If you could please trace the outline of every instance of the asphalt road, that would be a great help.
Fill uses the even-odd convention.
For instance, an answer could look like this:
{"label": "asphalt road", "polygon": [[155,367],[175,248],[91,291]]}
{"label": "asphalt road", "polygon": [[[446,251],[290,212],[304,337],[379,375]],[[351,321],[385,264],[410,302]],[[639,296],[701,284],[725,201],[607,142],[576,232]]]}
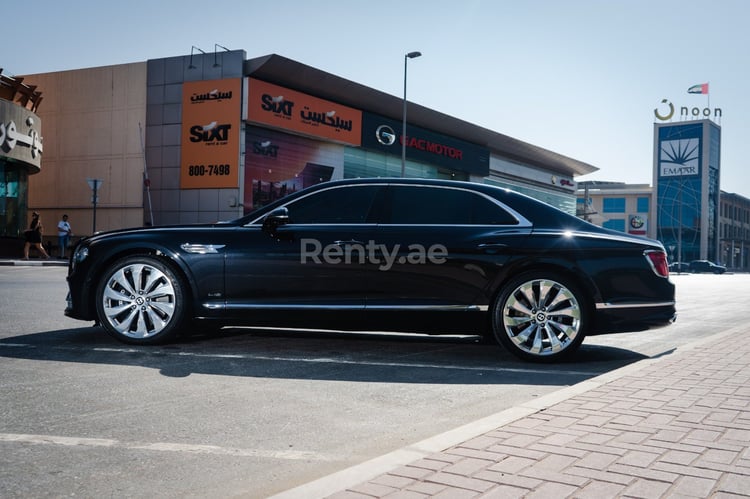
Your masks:
{"label": "asphalt road", "polygon": [[435,338],[414,336],[233,329],[210,338],[196,337],[163,347],[131,347],[117,343],[91,324],[67,319],[62,313],[66,291],[64,267],[0,267],[0,497],[118,496],[137,497],[264,497],[293,487],[638,360],[671,352],[675,347],[731,327],[744,318],[750,275],[673,275],[678,287],[678,321],[672,326],[652,331],[587,338],[577,357],[570,362],[550,366],[521,363],[498,346],[481,344],[473,338]]}

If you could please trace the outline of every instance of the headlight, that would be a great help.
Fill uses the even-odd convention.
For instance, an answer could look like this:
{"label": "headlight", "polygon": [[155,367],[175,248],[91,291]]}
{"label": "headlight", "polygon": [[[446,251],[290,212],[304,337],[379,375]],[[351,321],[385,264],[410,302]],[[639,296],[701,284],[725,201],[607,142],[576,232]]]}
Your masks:
{"label": "headlight", "polygon": [[72,259],[74,264],[83,262],[88,256],[89,254],[89,250],[87,246],[83,246],[76,249]]}

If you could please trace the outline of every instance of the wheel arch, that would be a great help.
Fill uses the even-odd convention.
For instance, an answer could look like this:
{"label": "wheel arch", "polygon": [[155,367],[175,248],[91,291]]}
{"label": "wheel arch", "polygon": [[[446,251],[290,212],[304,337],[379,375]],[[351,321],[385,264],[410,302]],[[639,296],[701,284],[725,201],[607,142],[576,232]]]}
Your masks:
{"label": "wheel arch", "polygon": [[88,294],[85,299],[88,310],[96,317],[96,289],[105,271],[117,261],[127,257],[136,256],[150,256],[158,259],[170,267],[181,280],[185,291],[188,295],[185,300],[189,307],[188,315],[194,316],[196,310],[195,297],[197,293],[193,279],[188,268],[175,253],[165,248],[153,246],[134,245],[120,248],[107,254],[96,263],[89,271],[89,275],[96,276],[87,288]]}
{"label": "wheel arch", "polygon": [[[593,330],[596,319],[596,300],[592,294],[592,283],[575,271],[576,267],[547,261],[543,262],[536,261],[515,267],[497,286],[487,315],[489,331],[496,342],[514,355],[524,360],[536,362],[554,362],[567,359],[576,352],[586,336]],[[520,295],[514,295],[522,286],[538,286],[534,282],[545,280],[553,281],[558,284],[545,290],[556,289],[568,294],[563,299],[573,298],[578,307],[571,307],[565,303],[558,311],[553,307],[549,311],[544,307],[537,309],[525,299],[526,293],[532,291],[530,287]],[[521,296],[521,300],[526,302],[527,306],[515,307],[506,316],[505,307],[511,296]],[[545,302],[550,296],[539,287],[532,294],[545,297]],[[556,301],[559,296],[555,290],[552,295]],[[554,317],[548,325],[547,321],[550,316]]]}
{"label": "wheel arch", "polygon": [[[548,259],[522,260],[507,265],[503,272],[494,283],[489,297],[490,309],[508,284],[508,283],[522,275],[540,272],[548,272],[554,275],[558,275],[578,287],[585,296],[592,298],[584,303],[589,320],[585,328],[590,329],[595,321],[596,303],[601,299],[601,293],[592,279],[573,262],[562,260]],[[487,321],[488,332],[492,332],[492,314],[488,314]]]}

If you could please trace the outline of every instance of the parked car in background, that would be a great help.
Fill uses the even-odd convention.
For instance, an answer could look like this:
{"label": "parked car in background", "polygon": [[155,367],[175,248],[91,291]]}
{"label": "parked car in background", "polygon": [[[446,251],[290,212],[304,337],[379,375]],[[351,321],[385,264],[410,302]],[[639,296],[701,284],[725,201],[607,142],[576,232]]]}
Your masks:
{"label": "parked car in background", "polygon": [[722,274],[726,272],[726,266],[718,265],[710,261],[706,260],[695,260],[690,263],[690,271],[694,273],[698,273],[707,272],[717,274]]}
{"label": "parked car in background", "polygon": [[669,268],[670,272],[689,272],[690,270],[690,264],[686,262],[674,262],[670,264],[669,263]]}
{"label": "parked car in background", "polygon": [[509,190],[477,183],[416,179],[372,179],[329,181],[289,195],[237,220],[212,224],[128,229],[93,235],[77,244],[68,269],[69,295],[65,315],[81,320],[98,321],[111,336],[130,344],[151,344],[168,340],[200,323],[217,327],[242,325],[370,331],[488,334],[522,359],[545,361],[561,359],[577,349],[586,335],[639,330],[668,325],[675,319],[675,286],[670,280],[665,250],[661,243],[596,226],[532,198]]}

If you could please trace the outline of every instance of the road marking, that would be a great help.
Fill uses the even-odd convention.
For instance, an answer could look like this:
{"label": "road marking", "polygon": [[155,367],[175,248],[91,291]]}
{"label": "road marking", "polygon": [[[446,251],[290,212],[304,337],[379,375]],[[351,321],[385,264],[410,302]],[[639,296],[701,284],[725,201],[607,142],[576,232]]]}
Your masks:
{"label": "road marking", "polygon": [[[402,362],[368,361],[339,358],[320,358],[273,356],[268,356],[252,354],[213,354],[190,352],[177,352],[161,349],[149,349],[101,347],[88,348],[55,346],[57,347],[47,347],[54,350],[103,352],[118,353],[139,353],[149,355],[219,359],[246,360],[297,363],[303,363],[353,365],[373,367],[385,367],[431,369],[490,372],[498,373],[547,374],[574,376],[585,376],[590,377],[602,374],[601,372],[570,370],[524,368],[515,368],[488,366],[466,366],[462,365]],[[31,344],[5,343],[0,342],[0,347],[37,348],[37,346]]]}
{"label": "road marking", "polygon": [[[273,356],[268,356],[253,354],[212,354],[192,352],[177,352],[161,349],[149,349],[101,347],[96,347],[89,349],[77,347],[59,347],[48,347],[57,350],[109,352],[114,353],[140,353],[149,355],[221,359],[285,362],[352,365],[358,365],[376,367],[391,367],[481,371],[567,375],[576,376],[595,376],[602,373],[587,371],[526,368],[512,368],[489,366],[471,366],[406,362],[393,362],[353,360],[342,358],[321,358]],[[0,347],[9,346],[24,348],[37,348],[37,345],[27,344],[4,343],[0,342]]]}
{"label": "road marking", "polygon": [[38,445],[48,445],[114,448],[158,452],[170,452],[196,454],[227,455],[231,456],[291,460],[330,461],[334,459],[321,453],[307,451],[285,450],[280,451],[237,448],[198,444],[189,444],[162,442],[153,443],[133,442],[125,442],[115,439],[108,439],[73,437],[49,435],[0,433],[0,442],[11,442]]}

